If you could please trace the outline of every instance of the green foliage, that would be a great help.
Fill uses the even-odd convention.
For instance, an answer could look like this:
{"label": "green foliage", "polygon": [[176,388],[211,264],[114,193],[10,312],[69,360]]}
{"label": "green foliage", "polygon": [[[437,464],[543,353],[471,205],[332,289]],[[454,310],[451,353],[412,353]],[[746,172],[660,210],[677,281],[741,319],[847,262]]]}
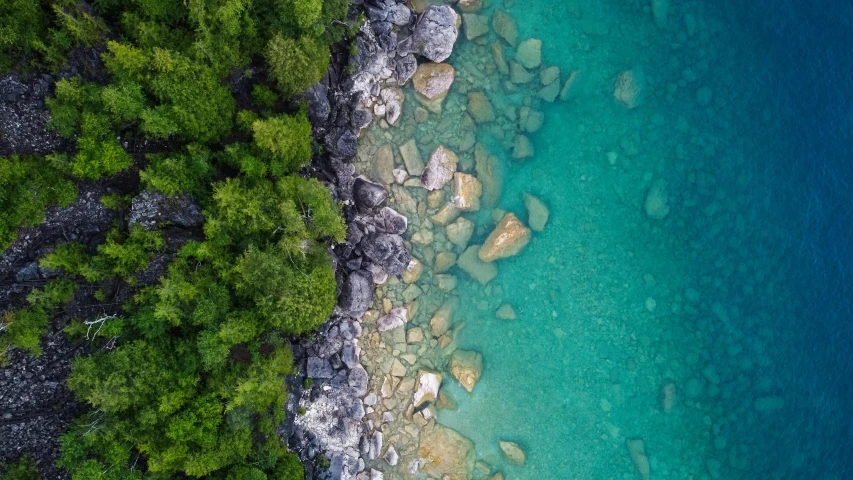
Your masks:
{"label": "green foliage", "polygon": [[23,455],[17,462],[9,464],[0,462],[0,480],[38,480],[41,478],[37,467],[32,458],[27,455]]}
{"label": "green foliage", "polygon": [[56,16],[58,22],[62,29],[68,33],[70,37],[88,47],[92,46],[100,39],[102,34],[107,30],[106,26],[101,19],[91,14],[83,3],[79,3],[75,0],[58,0],[53,3],[52,8]]}
{"label": "green foliage", "polygon": [[69,302],[73,297],[77,287],[75,283],[66,279],[56,279],[49,282],[41,289],[34,289],[27,297],[30,306],[25,308],[6,312],[0,321],[0,361],[3,365],[6,361],[6,352],[12,347],[24,350],[35,356],[39,356],[41,352],[40,339],[44,333],[49,323],[51,313]]}
{"label": "green foliage", "polygon": [[253,102],[260,107],[269,108],[273,107],[278,102],[279,98],[270,88],[262,84],[257,84],[253,86],[252,95]]}
{"label": "green foliage", "polygon": [[13,67],[13,61],[33,54],[38,40],[45,33],[47,20],[45,12],[38,1],[30,0],[0,0],[0,69],[5,70]]}
{"label": "green foliage", "polygon": [[311,159],[311,126],[304,111],[298,114],[293,116],[282,115],[263,120],[256,120],[252,126],[255,144],[271,159],[269,163],[269,173],[275,176],[279,176],[297,171]]}
{"label": "green foliage", "polygon": [[272,78],[277,84],[280,91],[288,97],[304,91],[321,79],[328,69],[330,55],[327,47],[323,42],[308,36],[303,36],[295,39],[276,34],[268,43],[265,54]]}
{"label": "green foliage", "polygon": [[186,153],[166,154],[152,154],[148,156],[149,163],[145,169],[140,172],[140,179],[146,187],[155,189],[168,196],[175,195],[179,193],[188,193],[197,198],[201,197],[208,191],[212,173],[209,151],[201,147],[189,145]]}
{"label": "green foliage", "polygon": [[116,194],[106,194],[101,196],[99,200],[101,204],[107,208],[114,210],[122,210],[130,205],[130,198],[127,196],[123,196]]}
{"label": "green foliage", "polygon": [[21,157],[14,155],[8,158],[0,157],[0,249],[4,250],[16,239],[18,228],[22,226],[33,226],[43,221],[45,209],[49,205],[68,206],[77,197],[77,188],[64,177],[68,167],[37,156]]}

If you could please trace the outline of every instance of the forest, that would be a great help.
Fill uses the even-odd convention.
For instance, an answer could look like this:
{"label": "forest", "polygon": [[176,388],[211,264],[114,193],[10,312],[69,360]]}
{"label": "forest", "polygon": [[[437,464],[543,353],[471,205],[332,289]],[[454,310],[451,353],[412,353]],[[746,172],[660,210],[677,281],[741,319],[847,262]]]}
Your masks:
{"label": "forest", "polygon": [[[343,241],[347,229],[325,185],[299,174],[317,150],[304,106],[294,98],[319,80],[329,68],[330,46],[354,33],[345,0],[0,0],[0,70],[23,76],[48,72],[58,80],[46,103],[50,113],[49,128],[65,139],[63,147],[46,155],[14,154],[0,158],[0,249],[14,244],[22,228],[40,224],[49,206],[66,207],[76,199],[81,184],[121,175],[134,177],[137,191],[150,190],[167,197],[188,196],[203,210],[203,228],[177,241],[158,228],[149,229],[126,221],[131,195],[102,195],[100,202],[120,215],[98,245],[61,241],[37,262],[57,275],[44,285],[33,289],[19,305],[0,306],[0,365],[7,364],[14,349],[38,357],[52,318],[74,299],[121,304],[113,313],[72,319],[63,329],[68,338],[89,343],[92,354],[75,357],[67,387],[90,407],[62,437],[59,464],[74,480],[203,478],[238,480],[303,479],[302,465],[274,433],[286,410],[283,377],[294,369],[287,339],[311,333],[331,314],[336,301],[335,274],[329,254],[330,243]],[[0,467],[2,480],[41,478],[27,456]],[[168,248],[175,250],[166,269],[156,282],[139,282],[141,272]],[[95,56],[96,63],[69,75],[68,63],[84,55]]]}

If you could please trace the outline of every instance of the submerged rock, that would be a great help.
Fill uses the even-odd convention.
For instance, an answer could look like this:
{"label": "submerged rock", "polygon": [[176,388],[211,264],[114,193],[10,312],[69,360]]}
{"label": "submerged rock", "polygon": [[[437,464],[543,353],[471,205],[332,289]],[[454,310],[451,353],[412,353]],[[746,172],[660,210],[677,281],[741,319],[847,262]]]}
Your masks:
{"label": "submerged rock", "polygon": [[466,38],[470,41],[489,33],[489,21],[487,16],[483,15],[464,13],[462,16],[466,34]]}
{"label": "submerged rock", "polygon": [[614,97],[618,102],[623,104],[629,109],[635,108],[641,104],[644,85],[644,77],[640,69],[622,71],[616,78],[614,82],[613,93]]}
{"label": "submerged rock", "polygon": [[509,304],[503,304],[497,309],[495,314],[498,319],[505,320],[517,320],[517,315],[513,307]]}
{"label": "submerged rock", "polygon": [[492,44],[492,52],[493,60],[499,72],[504,75],[509,75],[509,67],[501,44],[496,42]]}
{"label": "submerged rock", "polygon": [[663,27],[666,26],[668,14],[670,6],[670,0],[651,0],[651,8],[655,24],[659,27]]}
{"label": "submerged rock", "polygon": [[403,159],[403,162],[409,175],[416,176],[420,176],[423,172],[425,165],[421,154],[415,139],[413,138],[399,147],[400,153]]}
{"label": "submerged rock", "polygon": [[475,461],[474,443],[454,430],[436,423],[424,430],[421,434],[417,454],[424,462],[421,467],[421,471],[431,477],[446,480],[470,480]]}
{"label": "submerged rock", "polygon": [[509,441],[500,440],[499,445],[502,452],[508,460],[518,465],[524,465],[526,462],[526,455],[524,451],[517,443]]}
{"label": "submerged rock", "polygon": [[530,230],[512,213],[506,213],[493,232],[489,235],[479,253],[479,258],[485,262],[491,262],[497,259],[506,258],[516,255],[529,243],[531,234]]}
{"label": "submerged rock", "polygon": [[555,81],[559,84],[558,80],[560,79],[560,68],[557,66],[550,66],[541,70],[540,75],[540,81],[543,86],[549,85],[555,82]]}
{"label": "submerged rock", "polygon": [[540,39],[532,38],[524,41],[519,45],[515,57],[516,60],[527,69],[533,69],[538,68],[541,64],[541,51],[542,43]]}
{"label": "submerged rock", "polygon": [[446,232],[448,240],[455,245],[463,248],[467,246],[474,231],[474,223],[463,217],[459,217],[458,219],[446,227]]}
{"label": "submerged rock", "polygon": [[477,245],[471,245],[458,257],[457,262],[458,267],[464,272],[480,283],[484,285],[488,283],[498,275],[498,266],[493,262],[487,263],[480,260],[479,253],[481,246]]}
{"label": "submerged rock", "polygon": [[677,396],[677,389],[675,383],[671,381],[667,381],[662,385],[659,396],[660,404],[662,411],[666,413],[670,412],[674,406]]}
{"label": "submerged rock", "polygon": [[456,350],[452,355],[448,367],[451,373],[469,393],[472,392],[482,373],[483,365],[482,355],[477,351]]}
{"label": "submerged rock", "polygon": [[495,120],[495,114],[493,106],[486,95],[480,91],[475,91],[468,94],[468,112],[477,123],[487,123]]}
{"label": "submerged rock", "polygon": [[482,194],[482,186],[475,176],[465,173],[457,172],[454,173],[452,186],[453,194],[451,201],[454,206],[462,211],[476,211],[480,209],[480,198]]}
{"label": "submerged rock", "polygon": [[447,59],[451,54],[458,35],[458,15],[452,8],[446,5],[430,5],[424,12],[418,22],[413,34],[413,44],[417,52],[432,61],[441,62]]}
{"label": "submerged rock", "polygon": [[501,197],[503,184],[499,171],[499,162],[498,158],[490,154],[486,147],[481,143],[477,143],[474,150],[475,168],[478,178],[483,186],[483,193],[482,200],[485,205],[490,208],[496,207]]}
{"label": "submerged rock", "polygon": [[667,182],[662,179],[658,179],[653,182],[648,191],[644,203],[644,209],[648,217],[653,219],[660,220],[666,217],[670,209],[667,203],[668,201]]}
{"label": "submerged rock", "polygon": [[381,317],[377,321],[377,331],[383,332],[404,326],[408,320],[408,313],[406,307],[399,307],[391,310],[390,313]]}
{"label": "submerged rock", "polygon": [[626,439],[626,445],[632,460],[638,472],[643,480],[649,480],[650,472],[650,466],[648,458],[645,452],[644,443],[642,439],[638,438]]}
{"label": "submerged rock", "polygon": [[524,194],[524,202],[528,212],[528,223],[531,229],[532,230],[538,232],[544,230],[550,215],[550,213],[547,207],[542,201],[530,194]]}
{"label": "submerged rock", "polygon": [[431,191],[441,189],[446,183],[452,179],[453,175],[456,171],[458,160],[457,154],[443,146],[439,146],[432,154],[428,163],[421,177],[421,182],[426,189]]}
{"label": "submerged rock", "polygon": [[516,160],[522,160],[534,156],[534,148],[531,142],[527,136],[523,135],[516,135],[513,148],[513,158]]}
{"label": "submerged rock", "polygon": [[493,28],[498,36],[504,39],[511,47],[515,47],[518,43],[518,28],[515,19],[507,13],[501,10],[495,10],[493,17]]}
{"label": "submerged rock", "polygon": [[449,91],[455,79],[455,70],[450,64],[444,63],[424,63],[418,67],[412,79],[414,87],[417,93],[429,100],[443,99]]}
{"label": "submerged rock", "polygon": [[524,84],[529,83],[533,80],[534,74],[529,72],[520,64],[514,61],[510,65],[509,69],[510,81],[515,84]]}

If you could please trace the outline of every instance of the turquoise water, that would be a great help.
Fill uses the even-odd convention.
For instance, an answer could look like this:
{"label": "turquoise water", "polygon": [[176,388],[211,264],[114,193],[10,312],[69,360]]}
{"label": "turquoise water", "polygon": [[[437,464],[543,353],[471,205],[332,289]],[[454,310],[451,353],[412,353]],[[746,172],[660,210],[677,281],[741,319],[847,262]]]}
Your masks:
{"label": "turquoise water", "polygon": [[[715,2],[671,2],[665,22],[656,23],[646,1],[566,0],[559,2],[513,2],[501,6],[517,20],[521,39],[541,38],[544,64],[579,73],[569,99],[552,103],[526,100],[546,115],[543,128],[530,136],[536,152],[531,159],[516,161],[488,125],[477,130],[477,138],[502,160],[504,189],[498,207],[527,219],[523,195],[531,192],[551,209],[549,223],[518,256],[498,261],[500,275],[485,288],[459,272],[461,305],[455,321],[465,323],[458,346],[483,353],[485,371],[471,395],[451,381],[442,385],[458,403],[458,410],[440,410],[438,420],[474,440],[478,457],[511,479],[585,479],[640,478],[625,445],[627,438],[643,438],[652,478],[850,478],[849,347],[850,305],[843,303],[849,250],[848,199],[831,196],[848,188],[848,170],[825,174],[838,154],[826,139],[793,143],[824,131],[820,123],[801,124],[818,104],[804,98],[810,91],[792,82],[812,83],[803,60],[790,59],[790,45],[775,45],[798,21],[797,5],[787,5],[788,14],[768,11],[784,7]],[[496,107],[525,104],[524,93],[505,92],[501,80],[478,80],[477,64],[490,57],[489,44],[460,41],[451,60],[460,76],[489,87],[488,95]],[[641,73],[644,81],[640,105],[630,110],[613,99],[613,79],[628,68]],[[644,213],[644,199],[654,181],[665,180],[670,212],[661,220]],[[497,440],[514,440],[527,451],[527,465],[513,466],[501,455]],[[493,228],[492,211],[466,215],[478,222],[472,243],[481,243]],[[662,387],[672,381],[678,391],[672,409],[665,413],[660,398]],[[493,312],[504,302],[514,306],[518,320],[499,320]],[[823,148],[819,166],[797,166]],[[846,94],[826,102],[844,103]],[[842,151],[850,152],[844,136]]]}

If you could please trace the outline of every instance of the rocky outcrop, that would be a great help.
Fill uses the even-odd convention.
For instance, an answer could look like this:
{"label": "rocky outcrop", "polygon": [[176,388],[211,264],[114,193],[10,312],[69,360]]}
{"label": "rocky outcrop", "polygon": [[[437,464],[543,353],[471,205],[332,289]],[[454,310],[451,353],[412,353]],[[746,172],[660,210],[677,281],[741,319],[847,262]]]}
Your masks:
{"label": "rocky outcrop", "polygon": [[204,225],[204,219],[200,206],[186,194],[181,194],[170,197],[166,197],[160,193],[152,190],[145,190],[131,200],[131,208],[129,219],[131,225],[138,224],[148,230],[167,225],[175,225],[186,228],[195,228]]}
{"label": "rocky outcrop", "polygon": [[454,152],[443,146],[439,146],[431,155],[420,180],[425,188],[431,191],[440,189],[448,182],[452,179],[453,175],[456,171],[458,160],[458,156]]}

